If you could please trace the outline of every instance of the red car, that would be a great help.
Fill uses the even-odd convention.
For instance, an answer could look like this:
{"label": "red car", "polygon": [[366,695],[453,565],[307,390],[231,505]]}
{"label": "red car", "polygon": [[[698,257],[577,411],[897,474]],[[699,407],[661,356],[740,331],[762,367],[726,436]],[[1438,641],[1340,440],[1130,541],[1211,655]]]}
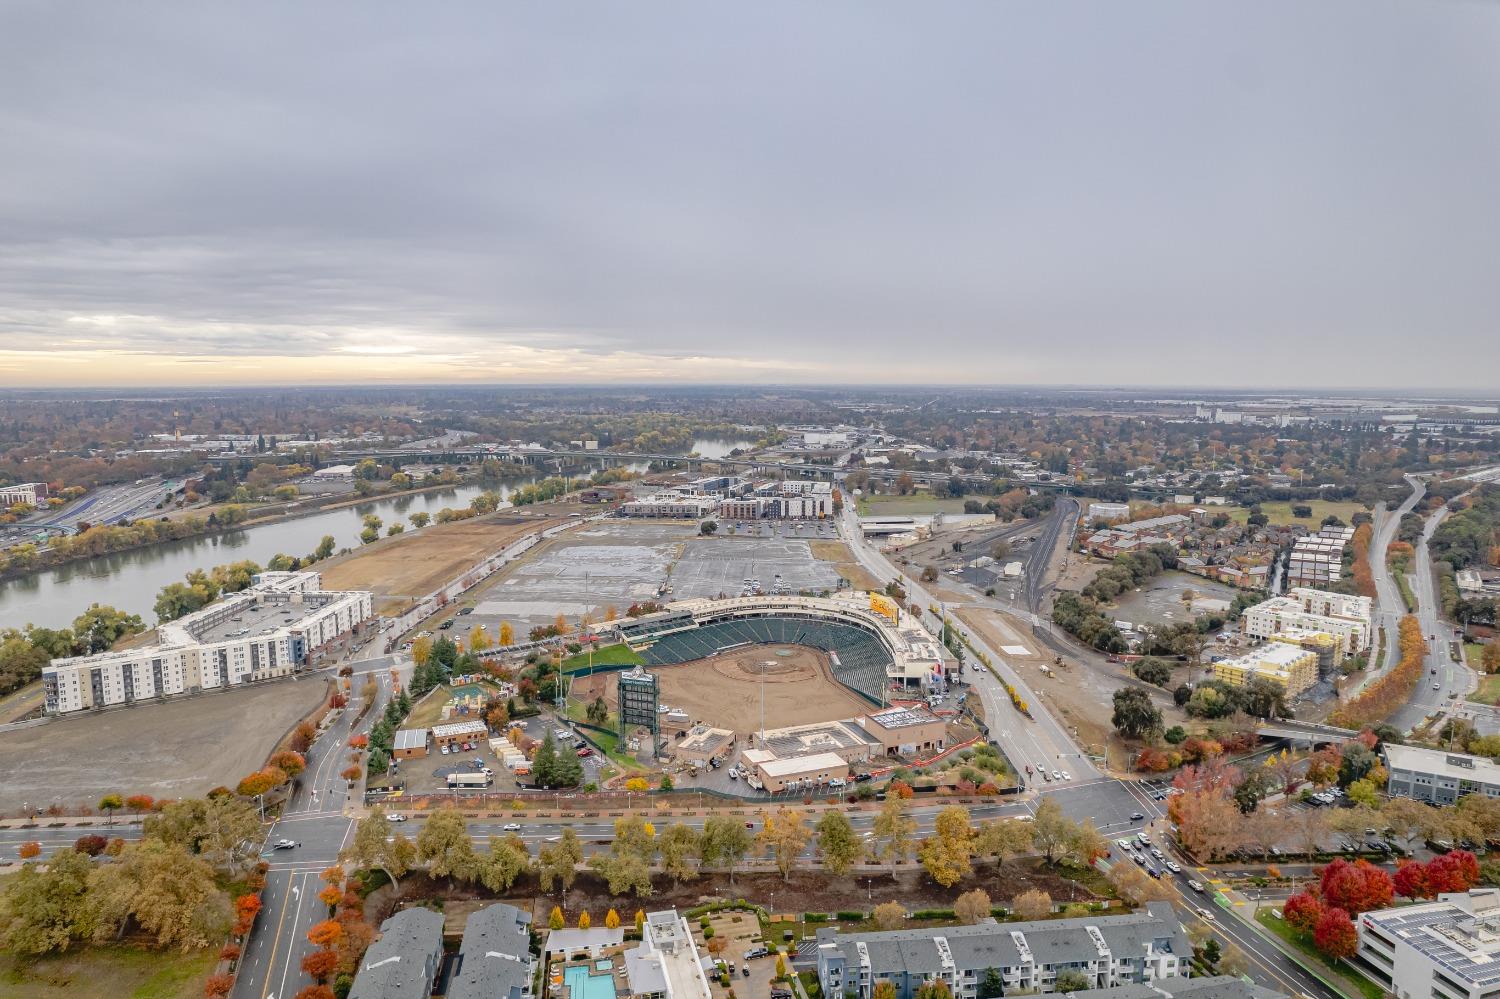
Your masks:
{"label": "red car", "polygon": [[577,750],[576,755],[580,758],[591,756],[593,753],[592,747],[584,746]]}

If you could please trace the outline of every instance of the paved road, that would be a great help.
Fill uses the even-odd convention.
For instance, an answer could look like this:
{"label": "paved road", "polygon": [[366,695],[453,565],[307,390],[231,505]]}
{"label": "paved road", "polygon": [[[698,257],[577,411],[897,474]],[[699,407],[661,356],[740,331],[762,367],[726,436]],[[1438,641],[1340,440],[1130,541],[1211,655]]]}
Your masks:
{"label": "paved road", "polygon": [[[1392,723],[1404,730],[1409,730],[1444,708],[1461,705],[1478,680],[1473,671],[1463,662],[1461,641],[1457,630],[1442,619],[1442,610],[1428,545],[1431,536],[1449,513],[1449,507],[1443,506],[1427,519],[1413,558],[1412,587],[1418,603],[1417,616],[1428,642],[1427,671],[1419,682],[1410,702],[1393,716]],[[1474,720],[1483,732],[1500,731],[1500,721],[1490,712],[1473,712]]]}
{"label": "paved road", "polygon": [[[1100,775],[1098,771],[999,652],[989,646],[978,634],[970,634],[970,642],[990,659],[1003,679],[1011,683],[1030,707],[1034,717],[1027,718],[1015,709],[998,679],[987,671],[968,670],[964,676],[972,691],[981,697],[991,738],[1000,743],[1016,767],[1030,765],[1068,773],[1065,782],[1092,780]],[[846,507],[841,529],[850,548],[859,562],[881,580],[901,579],[909,600],[923,606],[937,606],[939,602],[916,581],[906,578],[877,550],[866,542],[852,508]]]}

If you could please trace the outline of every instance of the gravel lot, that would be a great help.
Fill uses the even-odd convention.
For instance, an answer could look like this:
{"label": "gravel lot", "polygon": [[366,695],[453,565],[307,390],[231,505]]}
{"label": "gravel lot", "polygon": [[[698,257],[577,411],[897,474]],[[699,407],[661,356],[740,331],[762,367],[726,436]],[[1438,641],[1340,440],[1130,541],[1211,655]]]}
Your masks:
{"label": "gravel lot", "polygon": [[123,708],[0,734],[0,812],[17,813],[27,804],[44,808],[54,802],[93,806],[104,792],[145,793],[158,797],[196,796],[218,785],[232,785],[260,764],[283,735],[327,695],[327,682],[321,677],[267,683],[243,690],[207,693],[181,700]]}

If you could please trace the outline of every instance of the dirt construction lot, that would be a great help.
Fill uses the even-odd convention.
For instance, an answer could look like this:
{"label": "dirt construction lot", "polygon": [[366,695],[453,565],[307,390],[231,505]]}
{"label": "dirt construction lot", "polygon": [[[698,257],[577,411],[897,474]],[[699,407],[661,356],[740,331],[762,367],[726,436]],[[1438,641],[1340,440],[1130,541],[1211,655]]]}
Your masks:
{"label": "dirt construction lot", "polygon": [[[759,730],[761,715],[761,674],[764,667],[765,726],[778,728],[853,717],[871,711],[870,705],[833,679],[826,654],[808,647],[792,645],[759,645],[686,663],[650,669],[660,678],[660,703],[686,711],[693,720],[745,734]],[[602,694],[612,710],[616,709],[614,674],[602,674],[574,684],[572,697],[589,699]]]}
{"label": "dirt construction lot", "polygon": [[279,740],[327,695],[328,685],[322,677],[266,683],[247,689],[204,694],[167,703],[149,704],[52,722],[0,735],[0,812],[17,813],[27,804],[44,808],[54,802],[93,806],[104,792],[147,793],[159,798],[198,795],[218,785],[232,785],[260,764]]}
{"label": "dirt construction lot", "polygon": [[423,597],[454,579],[467,568],[522,536],[550,525],[551,520],[501,516],[432,526],[419,531],[380,541],[369,547],[319,566],[326,588],[370,590],[380,597]]}

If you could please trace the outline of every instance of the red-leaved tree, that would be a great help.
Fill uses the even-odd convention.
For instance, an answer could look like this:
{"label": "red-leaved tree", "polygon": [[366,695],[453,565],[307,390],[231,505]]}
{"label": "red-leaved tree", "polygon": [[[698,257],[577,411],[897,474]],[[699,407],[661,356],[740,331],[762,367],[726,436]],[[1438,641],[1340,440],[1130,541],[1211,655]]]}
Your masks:
{"label": "red-leaved tree", "polygon": [[1315,928],[1323,913],[1323,906],[1318,898],[1305,891],[1288,898],[1283,906],[1283,916],[1286,923],[1300,933],[1309,933]]}
{"label": "red-leaved tree", "polygon": [[1362,859],[1351,864],[1339,857],[1323,869],[1320,885],[1320,894],[1326,906],[1341,909],[1348,913],[1356,914],[1390,906],[1394,888],[1390,876],[1382,869]]}
{"label": "red-leaved tree", "polygon": [[1432,894],[1447,892],[1465,892],[1478,883],[1480,875],[1477,859],[1472,853],[1462,850],[1455,850],[1435,858],[1427,864],[1427,877]]}
{"label": "red-leaved tree", "polygon": [[1426,865],[1412,860],[1406,860],[1400,864],[1393,878],[1393,885],[1397,894],[1410,899],[1429,898],[1433,897]]}
{"label": "red-leaved tree", "polygon": [[1327,908],[1319,919],[1314,931],[1314,944],[1321,953],[1333,959],[1343,959],[1352,956],[1356,952],[1358,941],[1357,932],[1348,912],[1339,908]]}

